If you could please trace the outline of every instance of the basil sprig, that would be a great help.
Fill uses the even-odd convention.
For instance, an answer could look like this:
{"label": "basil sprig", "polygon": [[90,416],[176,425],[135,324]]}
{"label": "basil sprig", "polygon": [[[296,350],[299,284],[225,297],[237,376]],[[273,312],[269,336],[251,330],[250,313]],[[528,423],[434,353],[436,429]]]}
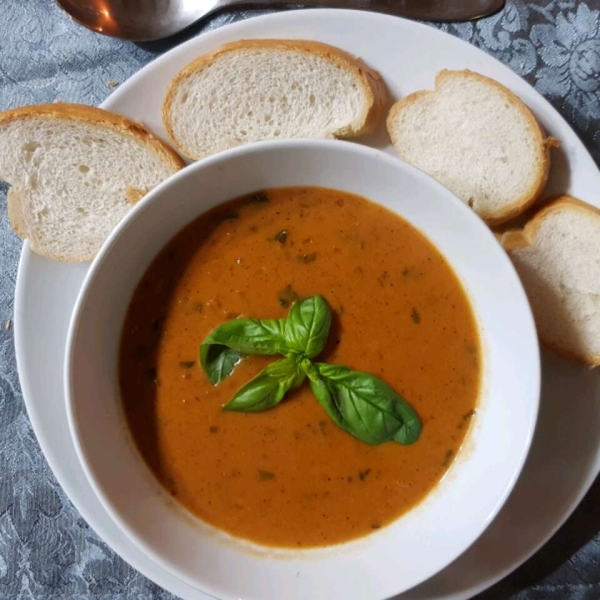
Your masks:
{"label": "basil sprig", "polygon": [[273,362],[240,389],[223,408],[230,411],[253,412],[269,409],[280,403],[288,392],[299,387],[308,376],[312,391],[327,414],[338,426],[362,441],[373,445],[393,440],[402,444],[412,444],[418,439],[422,429],[422,423],[414,409],[388,385],[373,375],[352,370],[344,366],[312,362],[325,348],[331,324],[331,312],[323,296],[316,296],[294,303],[286,319],[264,320],[242,318],[229,321],[212,331],[200,347],[200,364],[214,386],[231,374],[238,363],[248,354],[283,355],[284,359]]}

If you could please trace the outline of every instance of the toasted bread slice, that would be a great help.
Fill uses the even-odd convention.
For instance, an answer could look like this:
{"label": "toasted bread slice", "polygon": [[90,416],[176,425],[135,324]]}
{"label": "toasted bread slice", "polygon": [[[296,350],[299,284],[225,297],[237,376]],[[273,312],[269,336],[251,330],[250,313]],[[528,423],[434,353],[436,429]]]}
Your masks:
{"label": "toasted bread slice", "polygon": [[388,106],[388,97],[382,78],[358,59],[337,48],[311,41],[262,39],[233,42],[196,59],[175,76],[168,89],[163,106],[163,122],[170,138],[177,149],[189,158],[196,159],[248,142],[271,139],[296,138],[345,138],[369,133],[384,116]]}
{"label": "toasted bread slice", "polygon": [[557,141],[547,137],[531,111],[511,91],[494,80],[468,70],[456,71],[443,70],[436,76],[434,91],[422,90],[409,95],[391,108],[387,121],[387,127],[397,153],[406,161],[436,178],[470,206],[490,225],[502,223],[522,213],[539,198],[547,181],[550,162],[549,149]]}
{"label": "toasted bread slice", "polygon": [[141,124],[97,108],[73,104],[53,104],[17,108],[0,114],[0,178],[11,185],[8,196],[8,213],[13,228],[18,235],[29,240],[33,250],[40,255],[57,260],[75,262],[92,259],[107,236],[126,213],[145,193],[185,165],[181,158],[166,144],[154,136]]}
{"label": "toasted bread slice", "polygon": [[502,244],[509,254],[522,280],[534,313],[539,335],[543,343],[564,355],[592,365],[600,365],[600,211],[570,196],[561,196],[542,209],[521,230],[505,232],[502,237]]}

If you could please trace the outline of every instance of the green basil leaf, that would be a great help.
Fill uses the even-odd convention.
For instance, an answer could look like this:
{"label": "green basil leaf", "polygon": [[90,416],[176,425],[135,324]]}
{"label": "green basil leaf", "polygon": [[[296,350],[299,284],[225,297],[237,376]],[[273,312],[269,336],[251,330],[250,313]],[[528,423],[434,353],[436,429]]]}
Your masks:
{"label": "green basil leaf", "polygon": [[200,346],[199,357],[201,365],[211,382],[215,385],[231,374],[236,364],[248,354],[260,354],[267,355],[286,354],[288,350],[284,337],[284,331],[285,319],[275,320],[264,320],[244,318],[238,318],[226,322],[212,331]]}
{"label": "green basil leaf", "polygon": [[304,354],[307,358],[314,358],[324,349],[328,336],[331,323],[331,312],[323,296],[318,295],[295,303],[289,313],[285,323],[284,336],[288,347],[291,351]]}
{"label": "green basil leaf", "polygon": [[378,378],[366,373],[353,371],[343,366],[320,363],[315,365],[315,370],[308,369],[311,388],[317,399],[330,417],[337,425],[362,441],[372,444],[378,444],[388,441],[394,440],[402,444],[411,444],[417,440],[422,429],[421,421],[410,405],[391,388]]}
{"label": "green basil leaf", "polygon": [[298,366],[296,361],[292,358],[286,358],[272,363],[241,388],[223,408],[229,411],[252,412],[266,410],[279,404],[289,390],[299,387],[304,380],[305,374]]}
{"label": "green basil leaf", "polygon": [[319,374],[316,368],[314,363],[309,359],[304,357],[305,358],[296,359],[299,367],[309,378],[312,381],[318,378]]}
{"label": "green basil leaf", "polygon": [[200,362],[206,374],[213,385],[216,385],[231,374],[238,363],[244,358],[244,354],[238,351],[223,345],[211,345],[203,356],[202,352],[203,346],[200,347]]}

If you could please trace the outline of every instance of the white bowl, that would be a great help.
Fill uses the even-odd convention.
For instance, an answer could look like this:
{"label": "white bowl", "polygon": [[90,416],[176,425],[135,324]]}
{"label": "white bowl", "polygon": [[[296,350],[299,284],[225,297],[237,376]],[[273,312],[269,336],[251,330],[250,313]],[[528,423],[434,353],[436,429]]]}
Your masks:
{"label": "white bowl", "polygon": [[[65,377],[70,428],[81,462],[91,484],[109,514],[134,542],[160,565],[184,581],[216,597],[264,600],[337,598],[361,600],[387,598],[424,581],[460,555],[484,531],[510,493],[525,460],[533,434],[539,403],[540,371],[538,344],[529,305],[512,265],[490,231],[475,214],[432,178],[392,157],[368,147],[336,141],[301,141],[264,142],[237,148],[200,161],[161,184],[134,208],[108,239],[90,269],[78,299],[69,331]],[[476,419],[466,443],[445,478],[421,504],[389,526],[359,540],[324,549],[297,551],[260,548],[217,531],[171,503],[137,452],[124,421],[117,383],[117,359],[122,323],[134,289],[154,257],[178,231],[210,207],[257,189],[301,185],[325,186],[359,194],[392,209],[422,231],[447,258],[467,289],[479,324],[484,348],[484,384]]]}

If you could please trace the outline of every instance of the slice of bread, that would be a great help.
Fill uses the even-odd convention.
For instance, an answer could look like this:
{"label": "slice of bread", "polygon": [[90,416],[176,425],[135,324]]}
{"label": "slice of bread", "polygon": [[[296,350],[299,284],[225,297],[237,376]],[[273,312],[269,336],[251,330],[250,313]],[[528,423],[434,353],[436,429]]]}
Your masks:
{"label": "slice of bread", "polygon": [[395,148],[402,159],[434,177],[470,206],[490,225],[502,223],[522,213],[541,195],[547,181],[550,161],[549,148],[557,142],[548,138],[529,109],[511,91],[494,80],[468,70],[456,71],[443,70],[436,77],[434,91],[423,90],[411,94],[392,107],[387,120],[388,130]]}
{"label": "slice of bread", "polygon": [[177,74],[170,84],[163,106],[163,122],[170,138],[180,152],[194,160],[248,142],[271,139],[294,138],[340,138],[358,136],[372,131],[385,114],[389,103],[386,88],[379,74],[354,57],[336,48],[312,41],[278,40],[241,40],[225,45],[213,52],[199,57]]}
{"label": "slice of bread", "polygon": [[522,230],[506,232],[502,237],[502,244],[509,254],[521,278],[533,310],[540,338],[543,343],[564,355],[592,365],[600,365],[600,211],[570,196],[561,196],[539,211],[525,226]]}
{"label": "slice of bread", "polygon": [[17,108],[0,114],[0,178],[11,185],[8,196],[8,212],[12,227],[18,235],[29,240],[34,252],[52,259],[74,262],[91,260],[107,236],[126,213],[145,193],[185,165],[181,158],[166,144],[154,136],[141,124],[97,108],[72,104],[52,104]]}

